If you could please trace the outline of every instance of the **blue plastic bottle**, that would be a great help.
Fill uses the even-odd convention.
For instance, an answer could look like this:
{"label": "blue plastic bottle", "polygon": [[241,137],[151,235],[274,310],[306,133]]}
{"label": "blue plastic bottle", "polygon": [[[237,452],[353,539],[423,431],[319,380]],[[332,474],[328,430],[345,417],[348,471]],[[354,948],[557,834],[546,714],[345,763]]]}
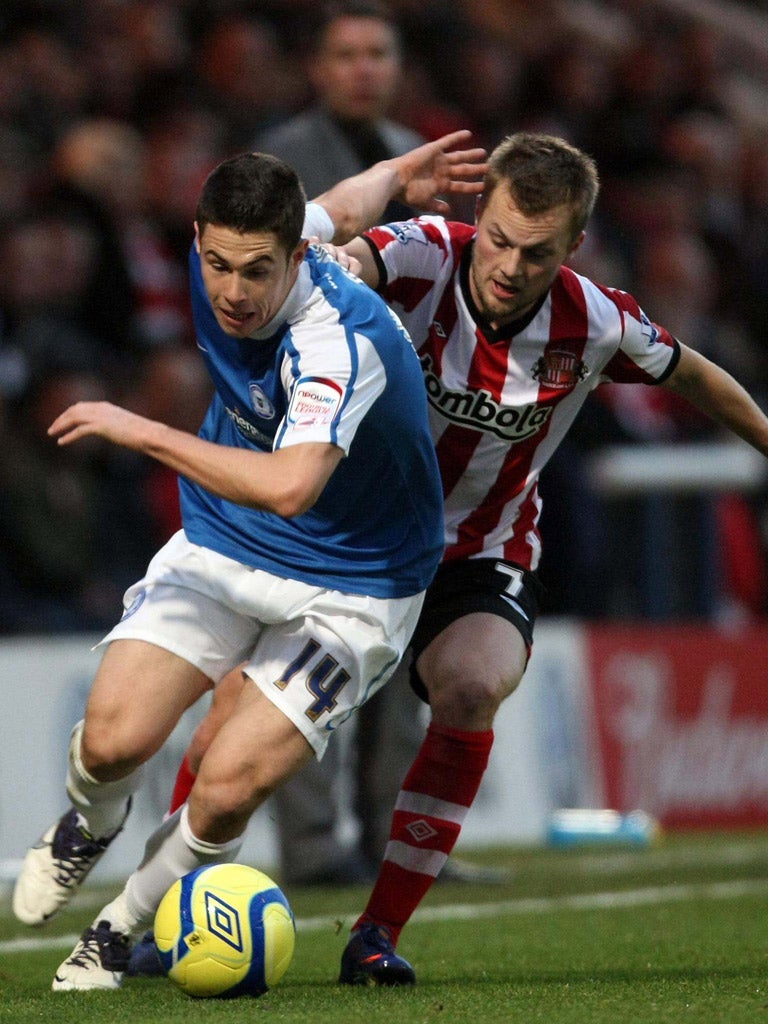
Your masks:
{"label": "blue plastic bottle", "polygon": [[639,809],[625,814],[609,809],[568,808],[552,811],[547,828],[547,843],[555,847],[570,847],[594,844],[628,845],[646,847],[658,839],[660,834],[658,822],[651,816]]}

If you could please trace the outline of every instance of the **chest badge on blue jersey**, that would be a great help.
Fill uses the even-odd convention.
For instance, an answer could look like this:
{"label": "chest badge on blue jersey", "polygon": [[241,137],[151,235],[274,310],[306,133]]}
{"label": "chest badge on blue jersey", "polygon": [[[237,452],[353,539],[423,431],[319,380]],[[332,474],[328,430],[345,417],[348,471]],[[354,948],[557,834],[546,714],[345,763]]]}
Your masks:
{"label": "chest badge on blue jersey", "polygon": [[252,407],[256,415],[264,419],[269,419],[273,418],[275,414],[275,410],[274,406],[262,388],[254,381],[249,384],[249,391]]}

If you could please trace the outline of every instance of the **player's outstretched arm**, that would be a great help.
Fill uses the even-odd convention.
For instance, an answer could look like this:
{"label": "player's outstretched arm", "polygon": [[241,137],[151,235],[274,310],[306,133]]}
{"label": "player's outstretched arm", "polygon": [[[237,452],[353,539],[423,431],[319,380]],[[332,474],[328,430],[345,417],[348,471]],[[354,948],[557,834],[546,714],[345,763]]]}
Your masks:
{"label": "player's outstretched arm", "polygon": [[89,436],[99,436],[110,442],[142,453],[153,458],[225,499],[244,506],[262,509],[287,517],[299,515],[314,505],[344,453],[334,443],[308,442],[266,453],[220,445],[144,417],[107,402],[81,402],[67,408],[49,427],[48,434],[60,445],[67,445]]}
{"label": "player's outstretched arm", "polygon": [[768,418],[749,394],[729,373],[689,347],[681,344],[681,357],[675,369],[663,385],[679,394],[711,418],[729,429],[750,444],[764,455],[768,456]]}
{"label": "player's outstretched arm", "polygon": [[346,179],[312,201],[324,207],[336,229],[332,242],[342,244],[380,221],[387,203],[394,198],[419,211],[447,215],[450,211],[449,203],[441,197],[455,195],[478,195],[482,190],[482,179],[487,167],[486,152],[483,148],[455,149],[471,140],[471,131],[460,130],[418,147],[401,156],[380,162],[356,176]]}

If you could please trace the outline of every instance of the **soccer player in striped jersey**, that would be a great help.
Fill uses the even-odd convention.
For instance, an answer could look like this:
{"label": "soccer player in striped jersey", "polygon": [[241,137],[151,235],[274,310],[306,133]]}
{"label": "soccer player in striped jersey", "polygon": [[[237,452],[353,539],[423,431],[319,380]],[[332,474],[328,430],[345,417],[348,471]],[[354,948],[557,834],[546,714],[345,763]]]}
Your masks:
{"label": "soccer player in striped jersey", "polygon": [[598,174],[592,159],[563,140],[540,134],[519,133],[506,139],[492,152],[474,227],[428,216],[373,229],[344,248],[361,263],[361,277],[381,293],[405,323],[419,355],[428,397],[431,431],[442,476],[446,551],[428,593],[412,643],[412,685],[430,703],[431,720],[423,745],[406,778],[396,805],[390,838],[377,881],[343,955],[340,982],[351,984],[413,984],[412,966],[394,951],[400,932],[444,865],[479,787],[492,748],[495,711],[520,683],[530,654],[539,587],[535,574],[540,555],[538,478],[543,467],[568,430],[591,390],[605,381],[669,387],[767,455],[768,420],[746,392],[731,376],[649,319],[633,296],[582,277],[564,265],[581,244],[598,192]]}

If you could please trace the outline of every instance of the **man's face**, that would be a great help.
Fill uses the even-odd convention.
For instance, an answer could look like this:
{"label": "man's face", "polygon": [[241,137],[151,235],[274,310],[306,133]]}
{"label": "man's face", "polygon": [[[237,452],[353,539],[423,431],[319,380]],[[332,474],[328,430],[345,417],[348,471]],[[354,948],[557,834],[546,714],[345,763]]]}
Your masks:
{"label": "man's face", "polygon": [[304,241],[289,255],[273,233],[243,233],[219,225],[207,224],[201,233],[196,229],[196,243],[200,252],[203,283],[219,325],[226,334],[240,338],[247,338],[269,323],[280,309],[296,279],[307,245]]}
{"label": "man's face", "polygon": [[314,87],[332,112],[341,118],[351,120],[372,120],[382,117],[387,112],[396,87],[400,69],[397,41],[393,30],[385,23],[373,18],[341,17],[329,25],[322,48],[310,71]]}
{"label": "man's face", "polygon": [[474,302],[484,317],[497,328],[525,315],[550,288],[563,262],[579,247],[584,237],[583,231],[574,240],[572,230],[572,211],[570,206],[563,204],[541,214],[526,217],[512,199],[507,185],[500,183],[482,205],[479,212],[470,273],[470,288]]}

